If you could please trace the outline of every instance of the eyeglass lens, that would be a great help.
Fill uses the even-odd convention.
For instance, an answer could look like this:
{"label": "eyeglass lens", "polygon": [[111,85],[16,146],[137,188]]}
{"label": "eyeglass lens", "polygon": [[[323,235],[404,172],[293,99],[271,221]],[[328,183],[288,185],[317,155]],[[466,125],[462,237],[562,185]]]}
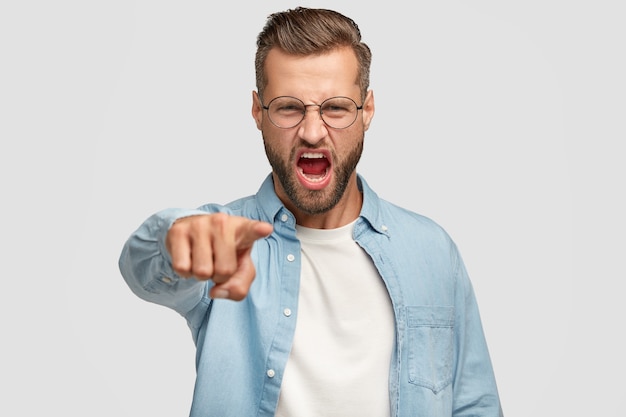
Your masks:
{"label": "eyeglass lens", "polygon": [[270,120],[277,126],[283,128],[290,128],[296,126],[304,119],[307,107],[319,107],[319,111],[322,119],[328,126],[339,129],[348,127],[353,124],[357,117],[358,107],[352,99],[345,97],[334,97],[326,100],[320,105],[306,105],[300,100],[294,97],[285,97],[276,97],[268,104],[268,112]]}

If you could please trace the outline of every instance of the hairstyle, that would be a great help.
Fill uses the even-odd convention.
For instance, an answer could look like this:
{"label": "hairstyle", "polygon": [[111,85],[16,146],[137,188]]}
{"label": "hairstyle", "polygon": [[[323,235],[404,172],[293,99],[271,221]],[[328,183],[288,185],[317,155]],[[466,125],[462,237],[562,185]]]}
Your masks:
{"label": "hairstyle", "polygon": [[352,19],[332,10],[297,7],[283,12],[278,12],[270,15],[263,29],[257,37],[257,48],[255,60],[256,84],[258,92],[262,97],[267,81],[264,65],[269,51],[274,48],[279,48],[287,54],[301,55],[322,54],[338,47],[351,47],[355,53],[358,61],[358,83],[361,90],[361,97],[364,101],[369,85],[369,78],[371,59],[371,52],[368,46],[361,41],[361,34],[357,25]]}

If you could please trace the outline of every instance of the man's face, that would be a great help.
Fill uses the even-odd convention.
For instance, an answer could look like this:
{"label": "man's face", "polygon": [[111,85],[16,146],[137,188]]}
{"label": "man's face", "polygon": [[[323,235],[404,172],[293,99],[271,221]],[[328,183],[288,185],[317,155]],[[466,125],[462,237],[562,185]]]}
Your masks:
{"label": "man's face", "polygon": [[[254,92],[252,112],[258,127],[262,132],[266,153],[273,171],[277,194],[290,210],[295,208],[308,215],[316,215],[328,212],[341,201],[349,184],[356,188],[356,167],[362,153],[364,136],[373,115],[374,107],[373,95],[369,92],[366,99],[362,104],[360,88],[357,83],[358,63],[353,51],[348,48],[341,48],[322,55],[302,56],[287,55],[276,48],[269,52],[265,65],[267,83],[262,100]],[[363,110],[357,111],[356,121],[344,130],[328,127],[321,118],[318,106],[308,107],[303,121],[294,127],[287,129],[277,127],[269,120],[267,112],[262,107],[278,96],[291,96],[299,99],[306,104],[319,104],[331,97],[341,96],[351,98],[358,106],[363,105]]]}

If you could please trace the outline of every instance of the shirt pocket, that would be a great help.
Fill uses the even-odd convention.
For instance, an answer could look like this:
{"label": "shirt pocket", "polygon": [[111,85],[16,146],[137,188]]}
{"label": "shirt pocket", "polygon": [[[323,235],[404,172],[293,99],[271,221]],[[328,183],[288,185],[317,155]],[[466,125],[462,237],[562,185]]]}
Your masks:
{"label": "shirt pocket", "polygon": [[454,343],[454,307],[442,306],[407,306],[408,350],[408,374],[410,383],[430,389],[435,393],[439,392],[451,382],[452,376],[453,347]]}

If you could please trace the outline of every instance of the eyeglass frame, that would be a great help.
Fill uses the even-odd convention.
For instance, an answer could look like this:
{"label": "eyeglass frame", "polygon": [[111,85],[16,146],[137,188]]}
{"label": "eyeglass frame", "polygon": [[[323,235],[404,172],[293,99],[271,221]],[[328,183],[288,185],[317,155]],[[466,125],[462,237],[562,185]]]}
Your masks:
{"label": "eyeglass frame", "polygon": [[[291,96],[278,96],[270,100],[267,105],[264,105],[261,98],[261,107],[268,112],[268,118],[273,125],[281,129],[291,129],[299,125],[306,118],[306,111],[308,107],[318,107],[318,114],[325,125],[330,128],[340,130],[347,129],[355,123],[358,117],[358,111],[363,110],[364,104],[359,106],[352,98],[345,96],[336,96],[325,99],[319,104],[306,104],[299,98]],[[289,98],[294,99],[302,103],[304,109],[302,113],[302,117],[299,122],[289,127],[284,127],[280,126],[274,122],[269,114],[269,108],[273,101],[282,98]],[[353,102],[356,107],[355,118],[351,123],[344,127],[339,128],[331,125],[325,120],[323,116],[322,107],[326,102],[338,98],[347,99]]]}

